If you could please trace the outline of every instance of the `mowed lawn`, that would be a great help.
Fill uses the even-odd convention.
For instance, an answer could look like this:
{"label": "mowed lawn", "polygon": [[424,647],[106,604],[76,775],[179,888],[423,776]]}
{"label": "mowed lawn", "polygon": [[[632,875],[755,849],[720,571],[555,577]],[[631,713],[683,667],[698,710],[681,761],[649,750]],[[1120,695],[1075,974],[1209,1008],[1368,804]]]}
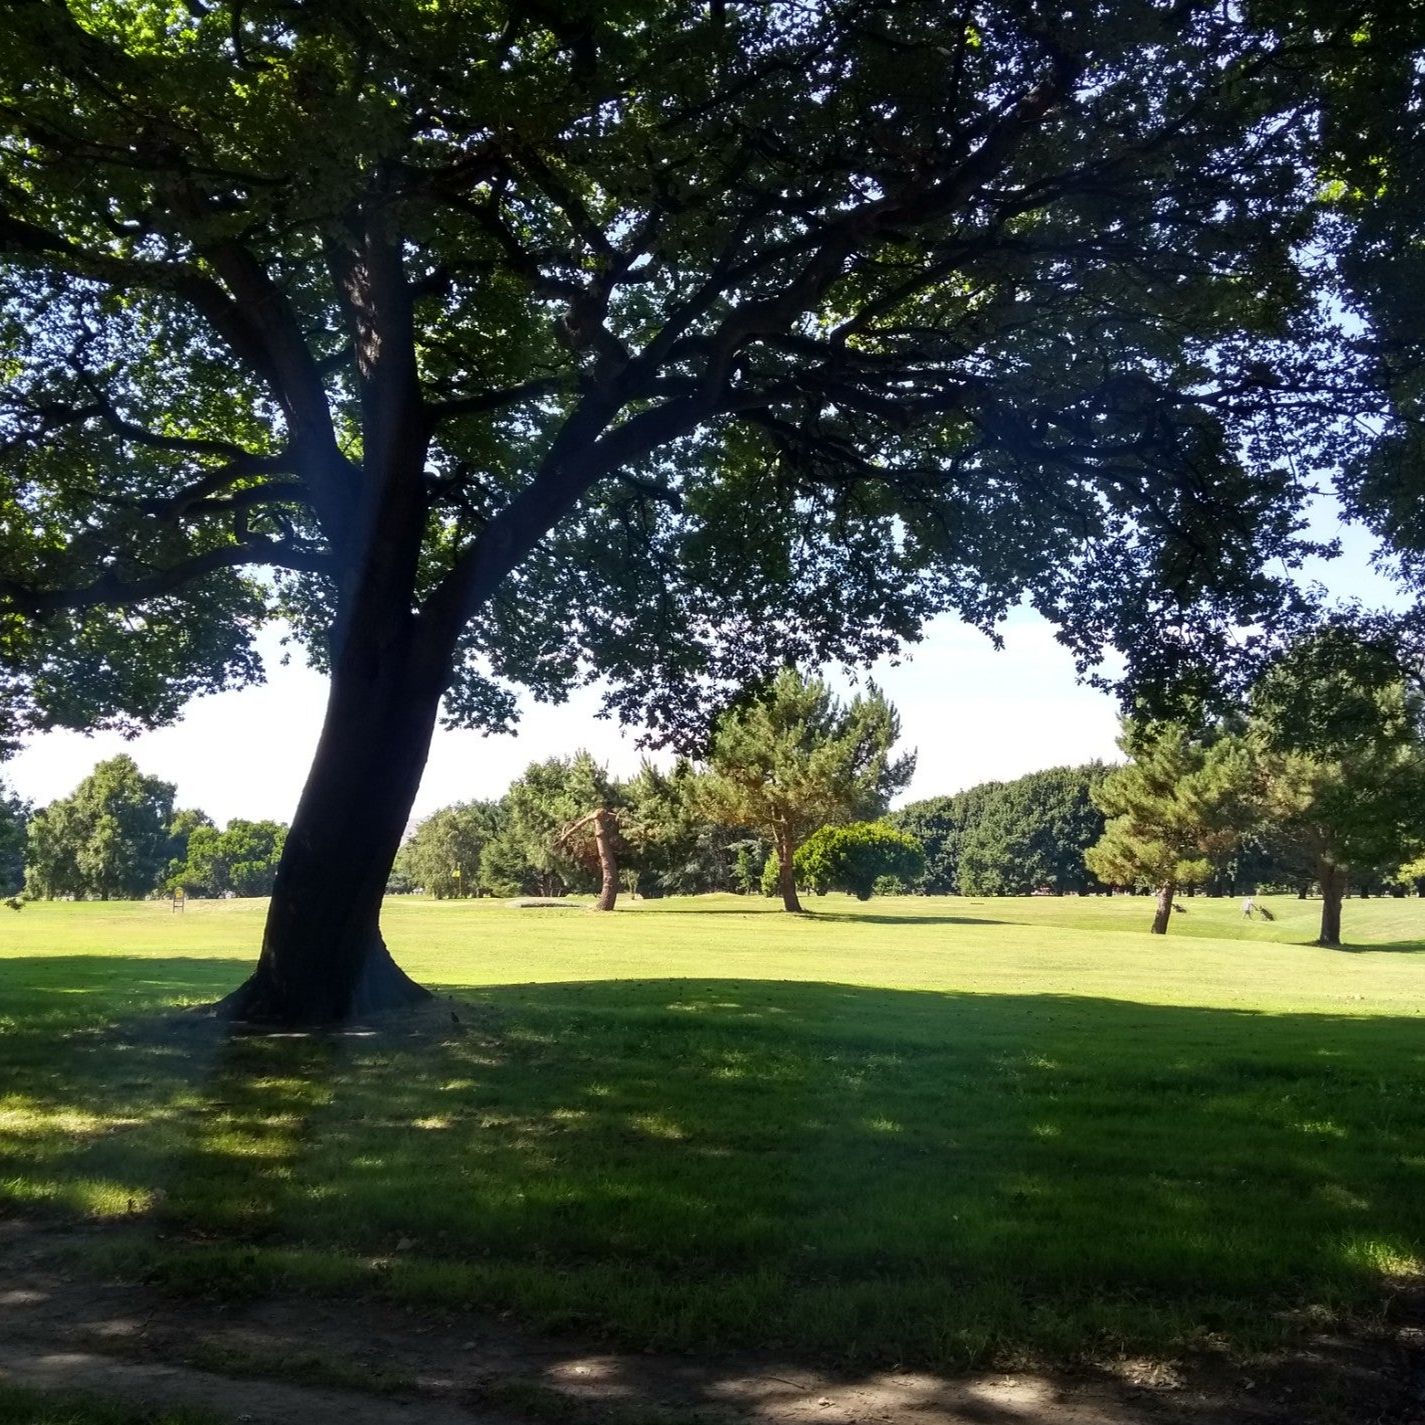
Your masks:
{"label": "mowed lawn", "polygon": [[1236,902],[1189,898],[1166,939],[1148,936],[1148,900],[849,899],[830,895],[800,919],[736,896],[628,904],[613,915],[398,898],[387,905],[388,938],[404,966],[457,998],[414,1028],[320,1036],[236,1036],[171,1008],[212,999],[238,982],[261,934],[261,903],[32,905],[0,919],[0,1211],[110,1223],[80,1240],[104,1268],[199,1292],[363,1291],[425,1305],[485,1308],[625,1346],[701,1351],[760,1346],[849,1364],[896,1363],[940,1368],[1176,1351],[1202,1343],[1248,1353],[1331,1323],[1369,1330],[1425,1263],[1425,901],[1347,901],[1345,952],[1311,948],[1319,904],[1271,898],[1276,922],[1243,924]]}

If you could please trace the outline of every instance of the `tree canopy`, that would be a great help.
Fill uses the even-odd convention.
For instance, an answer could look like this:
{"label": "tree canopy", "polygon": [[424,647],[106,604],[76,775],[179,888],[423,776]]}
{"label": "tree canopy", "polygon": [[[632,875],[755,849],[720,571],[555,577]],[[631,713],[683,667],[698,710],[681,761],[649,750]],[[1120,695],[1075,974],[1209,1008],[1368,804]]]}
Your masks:
{"label": "tree canopy", "polygon": [[821,893],[833,889],[849,892],[862,901],[870,899],[880,881],[912,883],[925,872],[924,850],[914,837],[883,822],[855,822],[840,826],[826,826],[813,833],[797,850],[794,863],[798,882]]}
{"label": "tree canopy", "polygon": [[455,723],[507,726],[518,685],[554,697],[582,676],[607,675],[612,706],[664,737],[693,736],[710,690],[739,686],[788,660],[865,659],[893,648],[943,608],[987,625],[1024,598],[1048,615],[1085,665],[1116,644],[1135,679],[1193,678],[1288,599],[1309,468],[1357,455],[1383,374],[1371,341],[1349,337],[1326,301],[1356,269],[1331,260],[1374,221],[1389,241],[1409,226],[1403,202],[1343,201],[1327,180],[1414,120],[1419,29],[1382,0],[1265,0],[1249,6],[1026,0],[967,13],[934,0],[528,6],[71,1],[13,7],[0,60],[0,342],[8,356],[0,423],[0,651],[7,726],[147,724],[170,717],[193,692],[259,677],[253,630],[281,614],[334,679],[327,725],[284,860],[248,1014],[333,1016],[414,992],[383,953],[376,916],[441,700]]}
{"label": "tree canopy", "polygon": [[421,821],[403,846],[396,864],[408,884],[440,899],[476,896],[490,887],[482,873],[482,856],[487,845],[499,832],[505,819],[499,803],[475,800],[443,807]]}
{"label": "tree canopy", "polygon": [[170,835],[175,790],[172,784],[144,775],[130,756],[122,755],[98,764],[70,795],[36,811],[29,821],[26,863],[26,889],[33,897],[136,898],[150,894],[160,882],[172,850]]}
{"label": "tree canopy", "polygon": [[[1029,586],[1084,650],[1110,632],[1124,648],[1150,643],[1200,599],[1246,623],[1270,601],[1268,561],[1293,547],[1287,428],[1307,442],[1324,383],[1336,400],[1343,343],[1326,339],[1305,244],[1329,213],[1317,177],[1361,157],[1380,74],[1403,74],[1420,37],[1375,5],[1260,4],[1249,10],[1119,3],[997,7],[971,22],[937,4],[638,6],[549,12],[407,4],[374,7],[32,5],[12,15],[3,63],[5,323],[14,369],[4,415],[10,457],[5,591],[9,662],[23,680],[25,715],[74,722],[166,717],[196,689],[257,674],[248,638],[261,610],[288,614],[324,659],[337,604],[353,593],[378,508],[419,528],[419,565],[404,592],[446,623],[469,614],[448,707],[457,720],[500,724],[512,713],[508,680],[555,692],[588,656],[655,713],[695,674],[795,654],[881,651],[939,605],[990,618]],[[581,616],[596,596],[620,613],[603,627]],[[1409,97],[1392,84],[1385,118],[1405,123]],[[279,569],[278,590],[243,573]],[[121,636],[130,657],[103,666]]]}

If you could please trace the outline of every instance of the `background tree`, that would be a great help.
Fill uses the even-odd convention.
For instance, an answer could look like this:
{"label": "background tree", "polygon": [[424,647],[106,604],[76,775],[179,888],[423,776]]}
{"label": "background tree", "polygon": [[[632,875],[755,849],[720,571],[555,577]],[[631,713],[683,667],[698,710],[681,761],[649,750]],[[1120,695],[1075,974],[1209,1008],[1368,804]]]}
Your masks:
{"label": "background tree", "polygon": [[504,818],[499,802],[474,801],[443,807],[419,823],[402,847],[397,860],[410,883],[438,899],[478,896],[489,886],[482,873],[482,859],[486,846],[502,829]]}
{"label": "background tree", "polygon": [[568,758],[553,758],[530,764],[522,775],[512,783],[501,803],[501,828],[489,840],[482,855],[481,876],[500,895],[533,891],[549,897],[570,889],[591,890],[600,884],[599,859],[591,825],[586,825],[575,839],[561,840],[561,834],[595,808],[619,805],[619,794],[607,771],[583,748]]}
{"label": "background tree", "polygon": [[1022,895],[1045,885],[1057,892],[1084,892],[1099,887],[1083,863],[1083,851],[1101,836],[1105,819],[1093,802],[1092,790],[1109,770],[1096,763],[1078,767],[1048,768],[1011,781],[982,783],[950,796],[932,797],[891,812],[887,821],[914,836],[925,848],[926,868],[916,887],[929,894]]}
{"label": "background tree", "polygon": [[1176,894],[1180,886],[1203,883],[1212,875],[1213,861],[1230,853],[1254,818],[1254,768],[1243,741],[1225,734],[1203,739],[1179,724],[1128,723],[1119,744],[1131,761],[1108,774],[1093,790],[1094,801],[1108,819],[1102,838],[1084,854],[1090,872],[1109,884],[1149,887],[1158,893],[1151,933],[1167,933]]}
{"label": "background tree", "polygon": [[35,814],[30,823],[27,851],[27,890],[36,897],[51,898],[57,895],[100,898],[138,898],[150,894],[161,882],[169,857],[169,835],[175,790],[173,785],[142,774],[131,757],[122,755],[98,764],[68,798],[59,800]]}
{"label": "background tree", "polygon": [[332,681],[326,721],[277,880],[256,975],[226,1008],[254,1018],[331,1019],[419,997],[381,943],[378,910],[442,703],[455,722],[499,728],[513,716],[515,684],[554,697],[592,666],[608,677],[614,708],[666,737],[695,735],[689,709],[788,660],[872,659],[948,608],[986,627],[1025,598],[1050,617],[1085,664],[1116,644],[1137,683],[1198,677],[1280,604],[1301,548],[1296,517],[1324,428],[1344,457],[1377,370],[1322,319],[1337,228],[1365,221],[1322,190],[1328,163],[1409,121],[1418,19],[1380,47],[1385,0],[1165,7],[1126,0],[956,8],[937,1],[553,6],[136,2],[12,6],[0,59],[0,337],[9,361],[0,427],[0,649],[8,733],[24,726],[146,725],[171,718],[192,693],[258,677],[251,639],[265,617],[284,615]]}
{"label": "background tree", "polygon": [[30,810],[28,804],[0,783],[0,896],[12,897],[23,888],[27,821]]}
{"label": "background tree", "polygon": [[1412,892],[1418,895],[1425,895],[1425,855],[1417,855],[1397,868],[1394,879],[1395,883],[1408,893]]}
{"label": "background tree", "polygon": [[739,894],[748,895],[760,888],[761,870],[769,864],[775,867],[775,860],[759,837],[745,837],[733,843],[734,857],[732,871],[732,886]]}
{"label": "background tree", "polygon": [[1342,901],[1351,877],[1383,882],[1425,848],[1425,750],[1421,741],[1421,698],[1404,681],[1394,641],[1361,635],[1349,625],[1327,625],[1277,659],[1253,690],[1249,726],[1264,785],[1263,836],[1276,856],[1317,881],[1323,897],[1319,944],[1340,946]]}
{"label": "background tree", "polygon": [[929,894],[962,894],[960,861],[965,837],[999,795],[1003,782],[986,782],[949,796],[938,796],[914,803],[889,814],[887,821],[915,837],[925,849],[926,865],[919,887]]}
{"label": "background tree", "polygon": [[965,817],[958,847],[958,884],[961,895],[1026,895],[1044,887],[1056,893],[1083,893],[1100,885],[1085,867],[1084,852],[1102,837],[1106,819],[1093,800],[1094,790],[1109,772],[1101,763],[1086,766],[1045,769],[1000,785]]}
{"label": "background tree", "polygon": [[666,771],[646,759],[635,776],[621,787],[621,826],[630,865],[640,872],[639,889],[645,895],[692,894],[754,887],[767,850],[758,840],[747,841],[746,832],[709,821],[702,811],[699,788],[701,775],[688,758],[680,758]]}
{"label": "background tree", "polygon": [[875,687],[844,706],[824,683],[784,667],[767,686],[744,703],[732,707],[717,721],[701,791],[706,814],[726,825],[754,828],[769,838],[777,860],[780,892],[786,911],[799,911],[793,857],[804,838],[822,825],[883,815],[890,798],[911,779],[915,762],[913,752],[894,759],[890,753],[900,731],[898,714]]}
{"label": "background tree", "polygon": [[26,825],[25,872],[25,894],[34,899],[51,899],[83,895],[83,887],[75,859],[79,830],[74,825],[74,809],[68,800],[61,799],[33,812]]}
{"label": "background tree", "polygon": [[925,868],[924,848],[910,835],[882,822],[857,822],[846,825],[822,827],[811,835],[795,854],[796,881],[817,890],[843,890],[861,900],[869,900],[879,880],[893,879],[903,884],[920,878]]}
{"label": "background tree", "polygon": [[186,895],[201,898],[215,898],[224,895],[228,888],[226,867],[220,851],[221,831],[210,820],[193,826],[184,841],[184,854],[182,860],[170,860],[164,884],[168,891],[175,892],[181,889]]}
{"label": "background tree", "polygon": [[182,862],[170,862],[165,884],[172,889],[183,888],[186,894],[201,897],[260,897],[270,895],[287,833],[286,826],[278,822],[234,819],[221,831],[206,819],[193,826],[186,839],[186,853]]}
{"label": "background tree", "polygon": [[228,887],[236,897],[256,897],[269,896],[273,889],[288,829],[285,825],[271,820],[253,821],[234,819],[227,824],[221,836],[221,854],[226,864]]}
{"label": "background tree", "polygon": [[213,827],[212,819],[203,811],[193,808],[180,808],[174,813],[169,830],[169,866],[163,884],[170,889],[182,883],[187,888],[180,875],[188,860],[189,842],[193,832],[200,827]]}

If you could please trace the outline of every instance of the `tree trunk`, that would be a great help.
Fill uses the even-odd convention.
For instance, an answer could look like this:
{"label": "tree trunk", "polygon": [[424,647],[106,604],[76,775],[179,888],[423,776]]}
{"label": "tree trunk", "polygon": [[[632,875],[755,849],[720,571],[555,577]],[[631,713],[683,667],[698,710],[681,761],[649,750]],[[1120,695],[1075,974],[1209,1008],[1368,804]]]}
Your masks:
{"label": "tree trunk", "polygon": [[1161,886],[1158,891],[1154,918],[1150,932],[1156,935],[1166,935],[1171,918],[1176,890],[1176,882],[1168,881]]}
{"label": "tree trunk", "polygon": [[614,844],[618,818],[608,808],[600,808],[593,817],[595,843],[601,871],[601,890],[594,909],[601,911],[612,911],[615,907],[618,891],[618,868]]}
{"label": "tree trunk", "polygon": [[794,860],[794,849],[789,838],[781,838],[777,845],[779,887],[785,911],[798,913],[802,911],[795,883]]}
{"label": "tree trunk", "polygon": [[379,915],[386,884],[420,781],[434,727],[439,694],[406,675],[406,660],[369,654],[334,673],[320,742],[276,874],[258,967],[250,979],[218,1005],[218,1011],[239,1020],[288,1024],[329,1024],[414,1004],[429,996],[394,963],[381,936]]}
{"label": "tree trunk", "polygon": [[1318,879],[1322,894],[1322,908],[1320,934],[1317,943],[1323,947],[1339,948],[1341,943],[1341,910],[1346,878],[1340,868],[1324,862],[1318,867]]}

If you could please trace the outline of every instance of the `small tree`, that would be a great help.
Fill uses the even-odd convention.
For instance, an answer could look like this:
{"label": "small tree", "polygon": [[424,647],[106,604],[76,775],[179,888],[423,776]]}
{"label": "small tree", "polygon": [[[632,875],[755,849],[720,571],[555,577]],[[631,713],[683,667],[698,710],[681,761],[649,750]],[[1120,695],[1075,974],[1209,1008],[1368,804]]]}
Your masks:
{"label": "small tree", "polygon": [[228,889],[236,896],[249,898],[269,896],[272,892],[288,830],[285,825],[271,820],[253,821],[235,819],[230,821],[221,836],[221,852],[227,868]]}
{"label": "small tree", "polygon": [[799,848],[795,858],[796,881],[820,891],[827,889],[847,891],[863,901],[872,897],[878,881],[888,877],[907,884],[922,876],[925,868],[925,850],[915,838],[883,822],[860,822],[842,826],[830,826],[819,829]]}
{"label": "small tree", "polygon": [[1101,839],[1084,853],[1087,868],[1106,883],[1151,887],[1158,893],[1151,933],[1166,934],[1178,888],[1201,883],[1211,877],[1213,860],[1232,850],[1251,818],[1252,765],[1239,739],[1223,735],[1208,743],[1178,724],[1128,724],[1119,744],[1132,760],[1106,777],[1094,790],[1095,805],[1109,818]]}
{"label": "small tree", "polygon": [[195,888],[186,877],[186,873],[191,837],[200,827],[214,828],[213,820],[204,812],[195,808],[180,808],[174,813],[169,829],[169,859],[167,871],[163,884],[166,890],[181,885],[190,892]]}
{"label": "small tree", "polygon": [[165,886],[170,892],[182,888],[187,895],[198,897],[219,897],[227,890],[226,870],[220,851],[221,831],[210,822],[195,824],[183,839],[184,851],[182,859],[170,861]]}
{"label": "small tree", "polygon": [[821,825],[883,814],[890,797],[907,783],[915,768],[913,752],[894,759],[890,754],[900,730],[898,714],[873,684],[867,694],[844,706],[825,684],[785,667],[758,695],[728,711],[719,721],[713,739],[702,800],[708,814],[725,824],[755,828],[769,837],[777,861],[779,887],[785,910],[800,912],[793,858],[803,839]]}
{"label": "small tree", "polygon": [[1394,879],[1395,884],[1401,887],[1407,893],[1413,890],[1418,894],[1425,895],[1425,855],[1418,855],[1397,869]]}
{"label": "small tree", "polygon": [[748,838],[736,842],[733,869],[733,887],[739,894],[748,895],[761,888],[761,872],[758,867],[765,867],[769,860],[761,839]]}
{"label": "small tree", "polygon": [[645,894],[694,894],[717,890],[742,889],[755,882],[767,849],[759,843],[742,844],[746,833],[709,820],[701,808],[701,775],[689,759],[680,757],[667,771],[646,759],[637,774],[621,787],[620,829],[629,863],[640,872],[640,891]]}
{"label": "small tree", "polygon": [[[611,805],[602,802],[595,809],[567,825],[555,839],[555,849],[573,849],[586,863],[591,860],[597,864],[600,886],[594,909],[601,912],[615,910],[620,881],[618,855],[620,842],[619,819]],[[593,850],[592,859],[588,849],[591,842]]]}

